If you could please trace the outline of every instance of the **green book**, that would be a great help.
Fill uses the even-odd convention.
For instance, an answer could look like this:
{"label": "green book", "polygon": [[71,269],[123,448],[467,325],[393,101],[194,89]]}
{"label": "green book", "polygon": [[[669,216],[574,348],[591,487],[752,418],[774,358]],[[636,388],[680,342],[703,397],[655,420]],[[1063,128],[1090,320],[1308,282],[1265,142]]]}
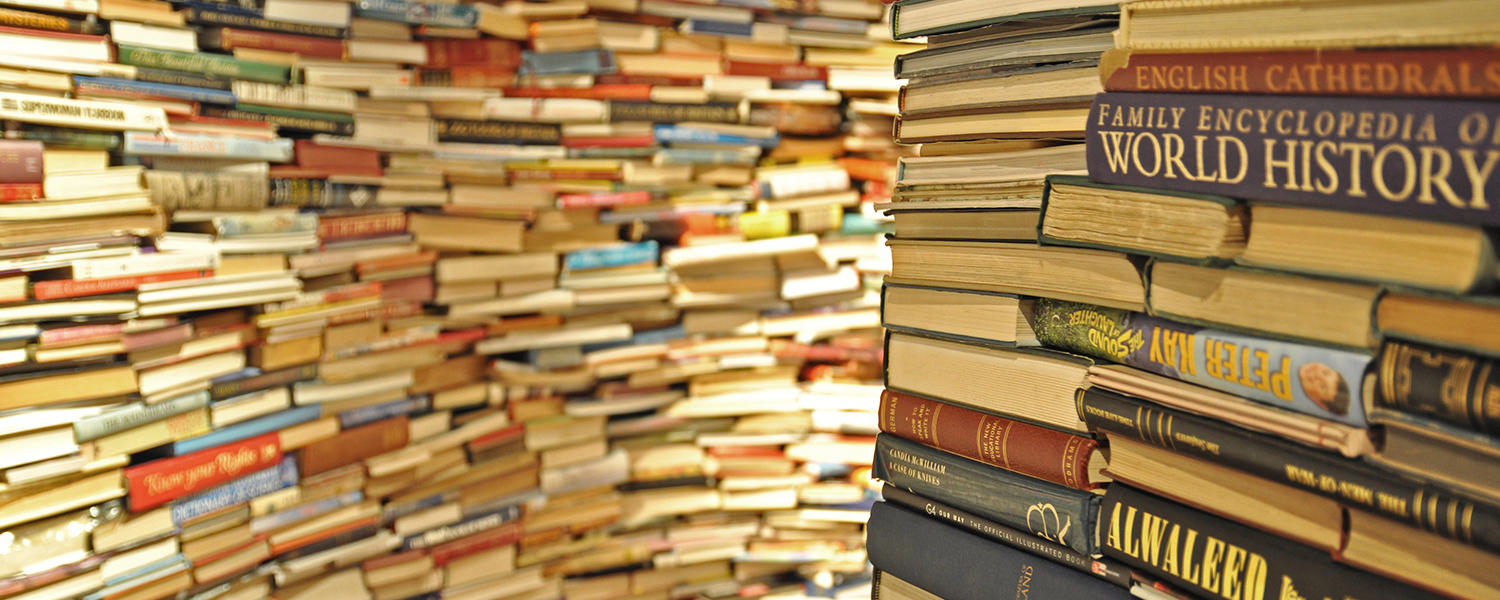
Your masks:
{"label": "green book", "polygon": [[118,45],[118,63],[134,66],[165,69],[229,77],[244,80],[286,84],[289,80],[291,68],[287,66],[241,60],[226,56],[207,53],[188,53],[124,45]]}
{"label": "green book", "polygon": [[235,106],[238,110],[260,114],[343,123],[354,123],[354,115],[340,113],[288,108],[254,104],[238,103]]}

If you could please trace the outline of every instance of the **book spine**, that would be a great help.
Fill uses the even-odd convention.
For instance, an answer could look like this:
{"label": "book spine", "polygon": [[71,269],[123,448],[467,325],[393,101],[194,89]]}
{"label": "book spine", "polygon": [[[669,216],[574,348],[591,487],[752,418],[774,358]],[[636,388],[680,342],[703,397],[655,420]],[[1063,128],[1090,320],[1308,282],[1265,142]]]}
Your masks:
{"label": "book spine", "polygon": [[769,137],[752,137],[727,134],[696,128],[667,125],[660,125],[654,128],[654,136],[656,141],[663,144],[673,144],[677,143],[692,144],[737,145],[751,145],[766,148],[774,148],[779,142],[779,135],[774,134]]}
{"label": "book spine", "polygon": [[0,202],[22,201],[39,199],[43,197],[43,188],[41,183],[0,183]]}
{"label": "book spine", "polygon": [[300,547],[276,554],[278,561],[288,561],[322,552],[374,536],[381,532],[380,524],[369,524],[345,531],[328,538],[316,541]]}
{"label": "book spine", "polygon": [[558,208],[606,207],[645,204],[651,202],[652,196],[649,191],[641,190],[637,191],[617,192],[604,192],[561,194],[557,196]]}
{"label": "book spine", "polygon": [[613,73],[616,69],[612,51],[591,49],[565,52],[541,52],[523,51],[522,62],[518,70],[523,75],[585,74],[595,75]]}
{"label": "book spine", "polygon": [[1107,51],[1101,67],[1106,91],[1139,92],[1315,95],[1383,97],[1500,98],[1500,52],[1490,48],[1476,49],[1372,50],[1336,50],[1273,52],[1171,53]]}
{"label": "book spine", "polygon": [[651,86],[640,84],[598,84],[587,88],[549,87],[512,87],[508,85],[500,86],[505,97],[554,98],[571,98],[605,100],[622,100],[649,101],[651,97]]}
{"label": "book spine", "polygon": [[341,113],[351,113],[355,111],[357,102],[355,93],[348,90],[313,87],[300,85],[289,86],[269,83],[245,81],[235,81],[231,88],[240,102],[245,104],[271,106],[318,111],[329,111]]}
{"label": "book spine", "polygon": [[1500,361],[1458,352],[1389,340],[1384,343],[1376,360],[1378,366],[1375,405],[1413,414],[1426,416],[1467,430],[1500,436]]}
{"label": "book spine", "polygon": [[6,139],[16,139],[36,141],[61,146],[90,149],[117,150],[120,146],[121,140],[118,134],[112,133],[29,125],[12,121],[6,123],[3,134]]}
{"label": "book spine", "polygon": [[27,140],[0,140],[0,183],[38,184],[43,181],[43,155],[44,145],[39,142]]}
{"label": "book spine", "polygon": [[1132,312],[1043,298],[1037,304],[1034,328],[1038,341],[1048,346],[1122,364],[1290,410],[1359,427],[1366,427],[1362,395],[1364,374],[1371,361],[1367,354],[1211,329]]}
{"label": "book spine", "polygon": [[264,175],[242,173],[198,171],[171,171],[152,169],[145,172],[147,188],[153,203],[168,209],[241,210],[255,210],[265,208],[269,200],[270,190]]}
{"label": "book spine", "polygon": [[210,270],[185,270],[160,273],[100,279],[73,280],[55,280],[39,281],[32,284],[32,295],[37,300],[48,300],[79,297],[130,291],[137,289],[142,284],[193,279],[212,275]]}
{"label": "book spine", "polygon": [[531,144],[554,145],[561,143],[561,126],[557,124],[498,121],[482,121],[451,119],[434,119],[438,141],[451,142],[466,142],[508,144]]}
{"label": "book spine", "polygon": [[319,221],[317,231],[319,240],[325,241],[340,240],[403,233],[407,228],[407,216],[405,212],[380,213],[325,217]]}
{"label": "book spine", "polygon": [[207,53],[188,53],[124,45],[118,45],[118,61],[122,64],[144,67],[159,68],[223,76],[238,79],[276,83],[285,83],[289,81],[290,70],[288,66],[240,60],[226,56]]}
{"label": "book spine", "polygon": [[1210,461],[1254,475],[1296,487],[1469,544],[1492,551],[1500,549],[1500,509],[1458,497],[1436,487],[1396,477],[1364,464],[1277,439],[1244,431],[1222,423],[1162,408],[1095,387],[1079,393],[1079,411],[1089,428],[1134,438],[1159,447]]}
{"label": "book spine", "polygon": [[799,63],[764,63],[740,61],[728,61],[726,67],[726,74],[766,77],[774,81],[825,81],[827,77],[827,68],[816,66],[811,66]]}
{"label": "book spine", "polygon": [[105,412],[98,415],[83,418],[73,424],[76,442],[85,442],[205,407],[208,403],[208,395],[202,391],[173,398],[154,405],[138,403],[119,409]]}
{"label": "book spine", "polygon": [[608,247],[580,250],[568,253],[564,260],[564,269],[572,271],[611,268],[645,263],[656,264],[659,254],[659,245],[654,239],[641,242],[631,243]]}
{"label": "book spine", "polygon": [[367,18],[405,23],[415,25],[430,25],[443,27],[474,28],[478,21],[478,11],[472,5],[440,2],[425,2],[413,0],[359,0],[354,6],[356,15]]}
{"label": "book spine", "polygon": [[296,382],[310,380],[316,377],[316,364],[310,364],[280,370],[253,376],[213,384],[208,391],[212,399],[217,400],[271,388],[289,385]]}
{"label": "book spine", "polygon": [[428,60],[422,67],[443,69],[460,66],[483,66],[514,71],[521,63],[521,53],[519,45],[514,41],[498,39],[430,39],[423,41],[427,49]]}
{"label": "book spine", "polygon": [[121,103],[44,97],[27,94],[0,91],[0,118],[25,122],[76,128],[155,131],[166,127],[168,122],[163,109]]}
{"label": "book spine", "polygon": [[140,82],[167,84],[213,90],[227,91],[231,89],[232,80],[221,76],[151,68],[137,67],[133,79]]}
{"label": "book spine", "polygon": [[727,123],[739,123],[742,118],[741,106],[735,103],[711,102],[700,104],[677,104],[640,101],[610,101],[608,107],[608,117],[610,122],[644,122],[667,123],[692,122]]}
{"label": "book spine", "polygon": [[430,407],[430,398],[426,396],[415,396],[399,400],[362,407],[342,412],[337,415],[339,419],[341,428],[348,429],[422,411]]}
{"label": "book spine", "polygon": [[441,567],[456,559],[519,542],[523,533],[520,522],[510,522],[486,531],[433,546],[429,553],[437,567]]}
{"label": "book spine", "polygon": [[346,51],[344,40],[322,37],[222,27],[204,30],[200,34],[200,43],[207,47],[228,51],[237,48],[259,49],[297,54],[302,56],[335,59],[344,59]]}
{"label": "book spine", "polygon": [[172,503],[169,509],[172,521],[179,526],[228,507],[246,503],[254,498],[296,485],[298,481],[298,475],[295,458],[287,456],[274,466],[250,474],[192,497],[184,498]]}
{"label": "book spine", "polygon": [[458,523],[430,530],[409,536],[403,542],[402,551],[426,549],[500,527],[518,520],[522,517],[522,504],[513,504],[469,518]]}
{"label": "book spine", "polygon": [[179,498],[276,464],[283,458],[277,437],[274,433],[182,456],[161,459],[125,469],[124,475],[129,486],[129,507],[134,512],[140,512]]}
{"label": "book spine", "polygon": [[882,392],[879,410],[879,426],[882,431],[991,465],[1075,489],[1092,489],[1087,464],[1099,445],[1096,440],[1015,421],[944,403],[886,390]]}
{"label": "book spine", "polygon": [[1140,569],[1193,594],[1208,597],[1257,598],[1401,598],[1437,598],[1433,595],[1333,561],[1322,551],[1117,484],[1106,492],[1101,510],[1102,547],[1105,555]]}
{"label": "book spine", "polygon": [[136,96],[171,98],[207,103],[233,105],[236,100],[235,95],[227,91],[216,89],[209,89],[166,83],[158,83],[146,81],[105,77],[94,77],[74,75],[75,91],[85,93],[115,92]]}
{"label": "book spine", "polygon": [[422,69],[419,74],[420,84],[424,86],[493,88],[508,88],[515,85],[515,68],[474,65],[458,65],[444,70]]}
{"label": "book spine", "polygon": [[87,34],[99,34],[103,32],[103,28],[98,21],[90,20],[77,20],[55,15],[7,8],[0,8],[0,26],[5,26],[48,31]]}
{"label": "book spine", "polygon": [[245,14],[228,10],[220,10],[195,7],[190,7],[187,11],[187,21],[202,25],[228,27],[331,38],[347,38],[347,29],[321,25],[294,23],[267,19],[251,14]]}
{"label": "book spine", "polygon": [[1319,208],[1471,224],[1500,225],[1500,211],[1489,202],[1500,192],[1500,179],[1493,168],[1500,159],[1500,150],[1473,147],[1490,141],[1489,105],[1483,102],[1280,96],[1157,94],[1111,92],[1098,96],[1088,115],[1086,145],[1089,176],[1099,182],[1214,194]]}
{"label": "book spine", "polygon": [[373,205],[379,188],[375,186],[339,183],[316,179],[292,179],[279,178],[270,180],[271,187],[270,204],[274,206],[343,207],[360,207]]}
{"label": "book spine", "polygon": [[307,476],[312,476],[405,446],[408,441],[408,420],[404,415],[354,428],[347,428],[331,438],[314,442],[303,448],[301,456],[303,471]]}
{"label": "book spine", "polygon": [[[280,110],[273,112],[271,108],[247,110],[251,105],[240,104],[236,109],[213,107],[203,107],[200,113],[206,116],[264,122],[273,124],[282,130],[345,136],[352,135],[354,131],[353,119],[346,115],[308,111]],[[337,121],[327,117],[338,117]]]}
{"label": "book spine", "polygon": [[873,505],[867,529],[869,558],[876,568],[894,573],[922,589],[943,598],[956,599],[1006,597],[1037,599],[1087,598],[1093,599],[1132,598],[1128,588],[1071,571],[1068,567],[1044,560],[1022,551],[949,526],[942,522],[882,501]]}
{"label": "book spine", "polygon": [[125,133],[123,150],[125,154],[156,156],[177,156],[259,160],[275,162],[290,162],[293,157],[293,141],[289,139],[260,140],[229,138],[222,136],[178,134],[169,136],[137,132]]}
{"label": "book spine", "polygon": [[949,504],[1088,555],[1096,554],[1094,531],[1098,498],[1092,493],[1071,489],[980,463],[887,434],[877,436],[873,472],[874,477],[919,495]]}
{"label": "book spine", "polygon": [[1122,587],[1129,587],[1132,581],[1131,570],[1114,560],[1105,558],[1095,559],[1060,545],[1043,540],[1026,532],[994,522],[942,503],[927,499],[895,486],[885,485],[881,492],[883,500],[1003,543],[1009,546],[1069,567],[1076,571],[1090,574]]}
{"label": "book spine", "polygon": [[319,417],[318,407],[294,407],[251,420],[238,423],[195,437],[176,442],[169,448],[169,453],[178,456],[185,455],[263,435],[272,434],[283,428],[315,420]]}
{"label": "book spine", "polygon": [[217,216],[212,221],[217,234],[221,236],[232,236],[262,234],[307,233],[314,233],[320,230],[320,221],[318,215],[310,213],[300,213],[293,215],[273,214],[236,214]]}

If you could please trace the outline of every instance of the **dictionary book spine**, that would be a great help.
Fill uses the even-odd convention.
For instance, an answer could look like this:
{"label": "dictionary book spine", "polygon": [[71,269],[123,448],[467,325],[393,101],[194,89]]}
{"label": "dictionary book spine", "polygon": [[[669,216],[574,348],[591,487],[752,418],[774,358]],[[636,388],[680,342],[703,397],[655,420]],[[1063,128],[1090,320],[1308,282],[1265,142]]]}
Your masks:
{"label": "dictionary book spine", "polygon": [[1204,513],[1116,483],[1105,493],[1100,513],[1103,554],[1154,575],[1197,596],[1235,598],[1302,598],[1425,599],[1439,596],[1334,562],[1327,553],[1259,530]]}
{"label": "dictionary book spine", "polygon": [[1008,471],[883,433],[877,437],[873,477],[927,498],[943,502],[1091,556],[1097,555],[1095,528],[1099,496],[1092,493],[1073,489]]}
{"label": "dictionary book spine", "polygon": [[1012,597],[1040,600],[1132,598],[1129,590],[983,537],[965,531],[886,502],[873,505],[868,526],[867,548],[870,560],[876,568],[896,575],[944,599],[955,600]]}
{"label": "dictionary book spine", "polygon": [[1327,209],[1469,224],[1500,225],[1500,205],[1492,201],[1500,194],[1500,149],[1495,149],[1496,128],[1490,103],[1476,101],[1141,93],[1107,92],[1098,96],[1087,117],[1086,158],[1090,178],[1105,183],[1204,193]]}
{"label": "dictionary book spine", "polygon": [[1500,550],[1500,508],[1458,496],[1440,487],[1400,477],[1359,462],[1271,437],[1255,434],[1223,423],[1157,406],[1095,387],[1078,393],[1079,411],[1088,427],[1116,435],[1131,437],[1171,451],[1206,460],[1253,475],[1326,496],[1354,508],[1385,516],[1490,551]]}

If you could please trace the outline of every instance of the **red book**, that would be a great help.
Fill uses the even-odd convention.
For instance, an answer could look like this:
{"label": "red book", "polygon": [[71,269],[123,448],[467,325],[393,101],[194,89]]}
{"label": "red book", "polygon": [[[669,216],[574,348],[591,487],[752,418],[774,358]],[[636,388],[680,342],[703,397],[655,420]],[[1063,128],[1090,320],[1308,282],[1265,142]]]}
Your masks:
{"label": "red book", "polygon": [[122,322],[109,324],[97,324],[70,326],[44,330],[38,339],[39,346],[46,347],[57,347],[89,343],[95,343],[120,339],[125,326]]}
{"label": "red book", "polygon": [[590,87],[582,88],[504,87],[503,94],[508,97],[563,98],[638,100],[650,101],[652,86],[644,84],[601,84]]}
{"label": "red book", "polygon": [[[356,262],[355,269],[358,274],[363,276],[384,271],[397,270],[435,264],[438,254],[436,250],[427,250],[419,252],[382,257]],[[386,288],[383,292],[383,296],[387,298],[393,297],[390,293],[390,282],[385,282]]]}
{"label": "red book", "polygon": [[129,487],[128,505],[132,512],[140,512],[193,493],[205,490],[256,471],[273,466],[279,462],[282,457],[278,434],[271,433],[178,457],[160,459],[124,469],[124,475]]}
{"label": "red book", "polygon": [[826,80],[827,68],[799,63],[764,63],[732,60],[727,62],[726,73],[733,75],[743,75],[768,77],[774,81],[801,81]]}
{"label": "red book", "polygon": [[304,477],[318,474],[405,446],[408,440],[408,419],[404,414],[393,418],[386,419],[344,431],[330,438],[311,443],[302,449],[301,464]]}
{"label": "red book", "polygon": [[326,216],[320,218],[317,232],[319,240],[323,242],[404,233],[407,227],[406,213],[399,211]]}
{"label": "red book", "polygon": [[55,280],[37,281],[32,284],[32,296],[38,300],[47,300],[123,292],[137,289],[142,284],[203,278],[213,275],[212,270],[187,270],[179,271],[93,280]]}
{"label": "red book", "polygon": [[123,347],[127,352],[139,349],[173,343],[180,343],[193,338],[193,326],[189,323],[182,324],[135,333],[126,334],[121,341]]}
{"label": "red book", "polygon": [[379,177],[383,174],[379,151],[361,148],[322,146],[310,140],[296,140],[294,147],[297,166],[305,169],[335,174]]}
{"label": "red book", "polygon": [[638,191],[616,192],[603,192],[568,194],[560,194],[556,200],[560,208],[608,207],[626,205],[645,204],[651,202],[652,196],[649,191],[639,190]]}
{"label": "red book", "polygon": [[434,39],[426,40],[428,62],[422,66],[429,68],[447,68],[461,66],[482,66],[513,71],[521,64],[522,57],[519,45],[512,40],[492,39]]}
{"label": "red book", "polygon": [[590,147],[646,147],[655,145],[655,139],[653,135],[645,135],[643,136],[601,137],[563,137],[562,146],[573,148]]}
{"label": "red book", "polygon": [[343,534],[379,523],[379,517],[373,516],[357,520],[325,530],[315,532],[306,536],[271,545],[271,554],[277,555],[310,545],[320,541],[333,538]]}
{"label": "red book", "polygon": [[[27,140],[0,140],[0,183],[13,184],[40,184],[43,179],[43,154],[44,146],[42,142]],[[4,197],[8,200],[30,199],[17,194],[17,197]]]}
{"label": "red book", "polygon": [[519,542],[522,534],[521,522],[510,522],[495,528],[432,547],[430,553],[436,566],[441,567],[456,559]]}
{"label": "red book", "polygon": [[1087,490],[1099,487],[1099,483],[1091,479],[1090,464],[1098,455],[1098,442],[1093,439],[991,415],[974,410],[897,392],[886,390],[882,394],[879,410],[879,426],[881,431],[981,462],[1075,489]]}
{"label": "red book", "polygon": [[227,51],[237,48],[257,49],[293,53],[307,57],[343,59],[345,52],[344,40],[290,34],[228,28],[211,28],[200,33],[200,40],[204,46]]}
{"label": "red book", "polygon": [[[41,183],[0,183],[0,202],[25,201],[39,199],[43,197],[43,188]],[[0,166],[0,170],[3,170],[4,166]]]}
{"label": "red book", "polygon": [[641,75],[607,74],[596,76],[595,81],[596,85],[634,84],[693,87],[702,85],[703,81],[702,77],[678,77],[658,75]]}
{"label": "red book", "polygon": [[523,423],[515,424],[479,437],[469,442],[468,447],[471,452],[476,452],[495,447],[501,446],[524,439],[525,427]]}
{"label": "red book", "polygon": [[1353,50],[1163,53],[1114,50],[1105,53],[1100,65],[1106,91],[1322,95],[1393,97],[1500,98],[1500,48],[1475,49]]}

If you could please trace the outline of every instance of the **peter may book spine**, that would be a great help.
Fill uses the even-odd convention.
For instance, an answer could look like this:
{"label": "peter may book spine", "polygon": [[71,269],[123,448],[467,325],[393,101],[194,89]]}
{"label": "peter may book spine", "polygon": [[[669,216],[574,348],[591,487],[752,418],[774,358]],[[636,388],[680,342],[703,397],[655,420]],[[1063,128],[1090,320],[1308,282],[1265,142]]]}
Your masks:
{"label": "peter may book spine", "polygon": [[881,431],[991,465],[1075,489],[1085,490],[1093,488],[1087,467],[1098,446],[1095,440],[907,394],[886,390],[882,392],[879,408],[879,427]]}
{"label": "peter may book spine", "polygon": [[1229,332],[1166,320],[1145,314],[1048,299],[1038,300],[1033,328],[1038,340],[1044,345],[1130,366],[1286,409],[1359,427],[1366,427],[1362,395],[1363,375],[1372,359],[1366,354]]}
{"label": "peter may book spine", "polygon": [[1389,340],[1381,347],[1377,360],[1377,383],[1374,405],[1425,416],[1465,429],[1492,435],[1500,435],[1500,367],[1500,361],[1459,352]]}
{"label": "peter may book spine", "polygon": [[949,600],[1008,598],[1014,592],[1016,599],[1041,600],[1131,598],[1130,590],[1074,571],[1066,567],[953,527],[883,501],[873,506],[867,529],[869,558],[876,568],[892,573],[927,591]]}
{"label": "peter may book spine", "polygon": [[1316,95],[1393,97],[1490,98],[1500,97],[1500,52],[1492,48],[1464,49],[1380,50],[1332,50],[1273,52],[1132,52],[1126,49],[1106,51],[1100,63],[1106,92],[1141,92]]}
{"label": "peter may book spine", "polygon": [[1253,600],[1332,598],[1357,600],[1438,598],[1432,594],[1334,562],[1325,552],[1183,506],[1116,483],[1105,493],[1100,515],[1104,554],[1157,576],[1193,594],[1205,597]]}
{"label": "peter may book spine", "polygon": [[880,434],[877,438],[873,469],[873,477],[922,496],[948,504],[1067,547],[1089,556],[1097,555],[1095,527],[1099,497],[1093,493],[1075,490],[987,465],[888,434]]}
{"label": "peter may book spine", "polygon": [[1491,103],[1470,101],[1108,92],[1097,96],[1088,117],[1086,147],[1089,176],[1099,182],[1214,194],[1319,208],[1471,224],[1500,225],[1500,209],[1490,204],[1500,191],[1500,126]]}
{"label": "peter may book spine", "polygon": [[1455,495],[1439,487],[1408,480],[1359,462],[1266,436],[1257,435],[1218,422],[1167,409],[1098,388],[1091,388],[1078,394],[1080,412],[1089,428],[1138,439],[1171,451],[1203,459],[1331,498],[1344,504],[1491,551],[1500,550],[1500,509]]}

